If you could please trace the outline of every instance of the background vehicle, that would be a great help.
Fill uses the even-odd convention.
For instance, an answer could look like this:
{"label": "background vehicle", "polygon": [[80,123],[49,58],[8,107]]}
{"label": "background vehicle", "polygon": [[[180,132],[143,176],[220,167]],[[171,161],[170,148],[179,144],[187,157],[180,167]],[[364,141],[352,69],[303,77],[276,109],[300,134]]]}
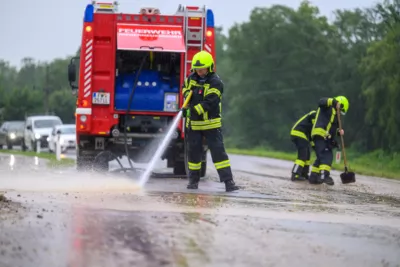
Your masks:
{"label": "background vehicle", "polygon": [[24,130],[24,121],[5,121],[0,128],[0,149],[6,146],[8,150],[13,148],[13,146],[18,145],[18,146],[22,145]]}
{"label": "background vehicle", "polygon": [[[205,7],[180,6],[175,14],[169,15],[160,14],[160,10],[156,8],[142,8],[139,13],[133,14],[118,13],[115,4],[89,4],[85,12],[80,56],[79,77],[79,86],[74,85],[76,78],[76,67],[73,59],[67,71],[72,89],[79,89],[77,93],[76,125],[77,129],[77,169],[92,166],[96,155],[103,151],[109,151],[120,157],[127,154],[134,162],[147,163],[154,153],[150,144],[162,137],[183,103],[181,89],[185,79],[190,73],[191,59],[198,51],[205,50],[215,56],[215,44],[213,12]],[[174,174],[184,176],[187,172],[187,159],[185,151],[185,134],[182,120],[176,130],[175,135],[161,159],[167,159],[167,166],[173,169]],[[202,174],[205,175],[207,146],[204,145]],[[104,162],[100,163],[100,168],[107,168]]]}
{"label": "background vehicle", "polygon": [[51,116],[45,115],[43,116],[31,116],[26,118],[25,122],[25,126],[23,144],[22,149],[27,151],[27,149],[35,151],[36,149],[36,144],[39,140],[41,148],[48,148],[48,142],[47,138],[49,137],[54,126],[63,124],[61,120],[58,116]]}
{"label": "background vehicle", "polygon": [[76,147],[76,125],[74,124],[65,124],[61,125],[58,125],[54,127],[48,139],[49,148],[50,152],[55,152],[56,150],[56,144],[58,137],[58,133],[60,134],[60,138],[61,150],[63,153],[68,149],[75,149]]}

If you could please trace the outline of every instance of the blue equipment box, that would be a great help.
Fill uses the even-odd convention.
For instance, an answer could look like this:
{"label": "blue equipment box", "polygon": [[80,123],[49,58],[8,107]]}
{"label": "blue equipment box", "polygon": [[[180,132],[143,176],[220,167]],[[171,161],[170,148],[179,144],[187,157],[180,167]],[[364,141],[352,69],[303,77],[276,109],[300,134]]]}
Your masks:
{"label": "blue equipment box", "polygon": [[[142,70],[135,90],[130,108],[133,111],[176,111],[180,108],[178,106],[179,96],[179,80],[174,77],[167,76],[157,71],[151,70]],[[127,110],[130,96],[132,91],[136,76],[136,72],[131,74],[121,74],[116,77],[115,96],[115,109],[121,111]]]}

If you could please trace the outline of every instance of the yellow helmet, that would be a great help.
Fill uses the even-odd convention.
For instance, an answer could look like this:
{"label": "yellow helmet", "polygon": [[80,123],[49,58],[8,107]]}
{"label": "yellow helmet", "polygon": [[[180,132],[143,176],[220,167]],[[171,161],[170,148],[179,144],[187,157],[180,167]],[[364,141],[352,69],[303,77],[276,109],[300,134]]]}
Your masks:
{"label": "yellow helmet", "polygon": [[209,69],[209,72],[213,72],[214,65],[214,61],[212,55],[206,51],[201,51],[197,53],[193,56],[193,57],[191,65],[191,70],[207,68]]}
{"label": "yellow helmet", "polygon": [[349,103],[348,99],[344,96],[338,96],[334,98],[342,105],[341,112],[344,116],[346,114],[349,108]]}

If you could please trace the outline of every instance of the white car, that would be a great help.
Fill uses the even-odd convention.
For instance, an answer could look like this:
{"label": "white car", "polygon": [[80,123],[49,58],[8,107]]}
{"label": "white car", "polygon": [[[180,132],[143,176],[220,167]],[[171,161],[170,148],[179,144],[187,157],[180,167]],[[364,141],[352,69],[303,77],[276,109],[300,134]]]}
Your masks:
{"label": "white car", "polygon": [[58,125],[54,127],[51,134],[48,139],[50,152],[54,152],[56,151],[56,147],[58,136],[59,134],[60,138],[61,152],[64,153],[68,149],[76,149],[76,128],[75,124],[65,124],[61,125]]}
{"label": "white car", "polygon": [[37,145],[40,141],[40,148],[48,148],[48,142],[47,140],[51,133],[53,127],[57,125],[61,125],[62,123],[61,119],[57,116],[42,115],[44,116],[31,116],[26,118],[25,123],[24,137],[22,147],[24,151],[28,149],[35,151]]}

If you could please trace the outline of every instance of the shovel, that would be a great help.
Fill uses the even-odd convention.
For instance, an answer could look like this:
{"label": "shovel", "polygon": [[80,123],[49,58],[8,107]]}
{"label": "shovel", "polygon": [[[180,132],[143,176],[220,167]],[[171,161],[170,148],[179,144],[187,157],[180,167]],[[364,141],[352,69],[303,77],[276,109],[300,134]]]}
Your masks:
{"label": "shovel", "polygon": [[[347,160],[345,150],[344,139],[343,135],[340,135],[341,139],[342,149],[343,153],[345,170],[344,173],[341,173],[340,176],[342,183],[345,184],[353,183],[356,181],[355,174],[354,172],[350,172],[348,171]],[[339,129],[342,130],[341,118],[340,117],[340,108],[337,109],[337,114],[339,126]]]}

